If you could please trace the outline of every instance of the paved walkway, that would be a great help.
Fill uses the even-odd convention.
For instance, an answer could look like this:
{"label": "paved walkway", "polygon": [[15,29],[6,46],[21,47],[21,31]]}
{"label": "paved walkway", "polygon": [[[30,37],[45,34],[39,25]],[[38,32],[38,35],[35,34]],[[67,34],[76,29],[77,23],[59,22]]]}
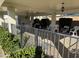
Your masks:
{"label": "paved walkway", "polygon": [[1,46],[0,47],[0,58],[6,58],[6,57],[3,50]]}

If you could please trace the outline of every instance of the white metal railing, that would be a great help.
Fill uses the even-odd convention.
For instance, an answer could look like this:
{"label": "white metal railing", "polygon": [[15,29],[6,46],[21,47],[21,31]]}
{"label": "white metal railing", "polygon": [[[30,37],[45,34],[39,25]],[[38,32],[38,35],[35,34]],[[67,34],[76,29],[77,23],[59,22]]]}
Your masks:
{"label": "white metal railing", "polygon": [[43,50],[45,53],[46,54],[50,56],[52,56],[56,58],[62,58],[60,57],[67,58],[78,58],[79,56],[79,37],[74,37],[70,35],[63,34],[50,31],[41,29],[34,28],[26,25],[24,26],[18,26],[19,28],[19,30],[20,28],[22,32],[27,32],[30,36],[31,37],[33,38],[31,39],[35,39],[35,45],[37,46],[41,46]]}

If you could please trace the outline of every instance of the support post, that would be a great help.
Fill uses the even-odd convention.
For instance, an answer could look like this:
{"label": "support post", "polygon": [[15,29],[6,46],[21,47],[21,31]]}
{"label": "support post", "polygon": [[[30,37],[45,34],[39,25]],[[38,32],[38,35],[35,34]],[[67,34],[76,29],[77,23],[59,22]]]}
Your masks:
{"label": "support post", "polygon": [[52,21],[50,25],[52,33],[53,31],[54,33],[54,27],[56,23],[56,14],[54,12],[52,15]]}
{"label": "support post", "polygon": [[7,7],[7,16],[6,14],[7,20],[5,18],[5,22],[9,24],[9,27],[8,28],[10,33],[14,34],[15,36],[16,34],[16,20],[15,15],[16,17],[15,8],[11,7]]}
{"label": "support post", "polygon": [[39,37],[38,32],[39,34],[38,29],[35,29],[35,47],[36,45],[35,54],[35,58],[41,58],[42,56],[42,47],[38,45],[39,41],[38,43],[38,35]]}

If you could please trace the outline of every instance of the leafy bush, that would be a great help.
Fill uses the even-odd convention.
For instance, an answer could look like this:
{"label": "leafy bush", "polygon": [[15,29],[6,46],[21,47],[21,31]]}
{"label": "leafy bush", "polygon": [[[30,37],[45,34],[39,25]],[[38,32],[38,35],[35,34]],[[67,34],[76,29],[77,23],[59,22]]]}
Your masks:
{"label": "leafy bush", "polygon": [[[19,43],[19,36],[15,36],[4,29],[2,28],[0,28],[0,44],[2,47],[6,55],[7,54],[10,56],[8,57],[15,58],[21,58],[19,57],[23,58],[24,56],[24,58],[26,57],[30,58],[28,57],[33,57],[35,53],[35,48],[33,47],[28,47],[20,48]],[[28,39],[27,37],[26,39]]]}
{"label": "leafy bush", "polygon": [[0,45],[2,45],[2,49],[3,48],[5,53],[9,54],[10,52],[16,50],[14,49],[19,49],[19,43],[18,45],[19,42],[17,40],[16,44],[14,40],[13,37],[14,39],[13,34],[11,36],[10,32],[9,34],[7,30],[6,32],[5,30],[0,28]]}
{"label": "leafy bush", "polygon": [[35,48],[33,47],[29,47],[21,49],[20,49],[16,51],[11,53],[10,56],[10,57],[15,58],[30,58],[34,57],[35,53]]}
{"label": "leafy bush", "polygon": [[46,19],[42,19],[40,22],[41,26],[42,29],[46,29],[51,23],[51,22],[47,17]]}
{"label": "leafy bush", "polygon": [[40,20],[36,18],[35,20],[34,18],[34,21],[32,25],[32,27],[44,29],[47,29],[51,23],[51,22],[48,18],[42,19]]}

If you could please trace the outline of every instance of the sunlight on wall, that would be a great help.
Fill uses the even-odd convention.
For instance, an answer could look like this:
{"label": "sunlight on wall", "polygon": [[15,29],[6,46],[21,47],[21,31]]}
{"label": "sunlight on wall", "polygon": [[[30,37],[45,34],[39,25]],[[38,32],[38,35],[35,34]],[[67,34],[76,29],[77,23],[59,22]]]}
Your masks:
{"label": "sunlight on wall", "polygon": [[4,15],[5,23],[9,23],[17,25],[16,24],[16,20],[11,17],[7,15]]}
{"label": "sunlight on wall", "polygon": [[[9,16],[9,15],[5,15],[3,16],[6,24],[7,22],[8,24],[8,29],[10,33],[12,33],[14,28],[13,28],[12,24],[13,25],[15,26],[16,24],[16,20]],[[15,30],[14,29],[14,31],[15,31]]]}
{"label": "sunlight on wall", "polygon": [[4,21],[1,17],[0,19],[0,26],[2,26],[2,24]]}
{"label": "sunlight on wall", "polygon": [[48,16],[35,16],[34,19],[38,18],[40,20],[44,18],[49,18],[47,19],[52,20],[51,16],[50,15]]}

